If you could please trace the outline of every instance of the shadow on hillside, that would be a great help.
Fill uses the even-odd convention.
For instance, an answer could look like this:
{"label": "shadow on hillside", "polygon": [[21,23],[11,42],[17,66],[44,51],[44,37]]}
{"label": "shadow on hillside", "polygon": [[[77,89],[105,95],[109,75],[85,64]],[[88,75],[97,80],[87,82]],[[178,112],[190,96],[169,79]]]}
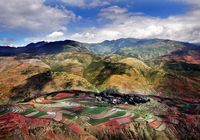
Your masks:
{"label": "shadow on hillside", "polygon": [[113,63],[105,62],[104,64],[104,68],[100,71],[99,75],[95,78],[95,81],[99,81],[96,83],[99,85],[103,84],[104,81],[108,78],[113,75],[118,75],[127,74],[127,75],[131,76],[127,73],[126,72],[126,71],[131,69],[131,67],[125,64],[119,63]]}
{"label": "shadow on hillside", "polygon": [[13,88],[11,91],[13,94],[12,98],[11,96],[11,101],[16,102],[27,100],[36,96],[40,94],[43,88],[48,82],[52,80],[51,72],[49,71],[47,72],[38,74],[33,76],[29,78],[28,78],[26,83]]}

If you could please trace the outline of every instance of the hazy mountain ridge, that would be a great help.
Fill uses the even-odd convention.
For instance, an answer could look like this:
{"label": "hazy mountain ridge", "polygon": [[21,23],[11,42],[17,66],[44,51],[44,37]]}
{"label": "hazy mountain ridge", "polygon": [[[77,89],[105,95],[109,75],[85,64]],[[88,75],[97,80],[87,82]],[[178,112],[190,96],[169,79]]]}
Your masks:
{"label": "hazy mountain ridge", "polygon": [[[189,48],[187,49],[194,48],[200,48],[200,46],[196,44],[191,44],[191,43],[175,41],[171,40],[157,39],[145,39],[125,38],[120,38],[122,39],[112,40],[109,41],[107,40],[100,43],[82,43],[75,41],[71,40],[48,42],[43,41],[35,43],[31,43],[23,47],[13,48],[15,47],[4,46],[0,46],[0,55],[2,56],[17,55],[21,53],[26,53],[35,55],[36,54],[45,54],[58,53],[64,51],[89,51],[89,50],[97,54],[115,54],[113,53],[124,55],[128,55],[130,56],[135,54],[130,54],[130,51],[140,51],[136,49],[149,49],[153,47],[153,46],[157,49],[160,45],[160,48],[165,47],[168,49],[168,53],[170,52],[177,51],[183,48]],[[127,54],[123,51],[129,51],[129,54]]]}
{"label": "hazy mountain ridge", "polygon": [[31,55],[37,55],[57,53],[64,52],[76,52],[89,51],[85,47],[83,43],[81,43],[74,41],[70,40],[66,40],[64,41],[46,42],[42,41],[44,42],[31,43],[23,47],[13,48],[15,47],[8,47],[10,46],[5,47],[1,46],[0,49],[0,56],[12,56],[19,55],[25,53]]}
{"label": "hazy mountain ridge", "polygon": [[87,47],[93,51],[93,52],[101,54],[104,54],[117,53],[115,52],[121,49],[126,48],[142,47],[146,45],[149,46],[149,45],[153,46],[153,45],[157,46],[159,45],[161,46],[168,45],[168,47],[175,45],[178,46],[182,46],[191,47],[198,46],[197,44],[193,44],[185,42],[176,41],[172,40],[158,39],[144,39],[126,38],[122,38],[120,39],[107,41],[109,40],[107,40],[100,43],[89,44],[89,47]]}

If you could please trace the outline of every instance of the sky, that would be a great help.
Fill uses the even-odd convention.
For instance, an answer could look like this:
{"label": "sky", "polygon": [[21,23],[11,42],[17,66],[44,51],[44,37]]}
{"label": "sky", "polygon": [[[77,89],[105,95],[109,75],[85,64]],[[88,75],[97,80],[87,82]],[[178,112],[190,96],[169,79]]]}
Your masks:
{"label": "sky", "polygon": [[9,45],[10,46],[23,46],[31,42],[65,40],[69,39],[84,42],[92,43],[101,42],[105,40],[113,40],[121,38],[155,38],[168,39],[180,41],[193,42],[193,43],[200,42],[200,0],[0,0],[0,45],[3,46]]}

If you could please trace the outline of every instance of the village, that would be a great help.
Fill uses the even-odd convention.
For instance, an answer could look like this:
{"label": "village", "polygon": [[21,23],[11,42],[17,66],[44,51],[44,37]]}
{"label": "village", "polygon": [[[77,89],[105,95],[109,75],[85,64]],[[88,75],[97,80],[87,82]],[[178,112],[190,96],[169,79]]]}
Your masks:
{"label": "village", "polygon": [[96,97],[97,101],[104,102],[105,102],[116,105],[117,104],[128,104],[133,105],[145,103],[150,101],[150,99],[146,97],[143,97],[138,95],[130,94],[132,95],[128,94],[122,94],[114,92],[101,92],[100,94],[96,95]]}

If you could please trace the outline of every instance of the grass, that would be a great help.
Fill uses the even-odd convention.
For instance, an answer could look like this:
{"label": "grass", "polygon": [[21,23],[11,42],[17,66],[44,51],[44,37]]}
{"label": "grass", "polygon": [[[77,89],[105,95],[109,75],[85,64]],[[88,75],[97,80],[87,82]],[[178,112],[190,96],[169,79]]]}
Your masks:
{"label": "grass", "polygon": [[102,112],[107,110],[107,108],[105,107],[96,107],[94,108],[86,107],[84,110],[73,112],[79,115],[86,115],[84,114],[89,115],[90,115],[102,113]]}
{"label": "grass", "polygon": [[76,116],[76,114],[71,114],[63,113],[63,115],[70,119],[74,119]]}
{"label": "grass", "polygon": [[30,108],[28,109],[27,109],[21,114],[23,115],[27,115],[33,112],[36,112],[37,110]]}
{"label": "grass", "polygon": [[89,122],[90,124],[95,125],[102,123],[109,120],[109,119],[122,116],[126,114],[126,111],[119,111],[114,114],[110,116],[100,119],[90,119]]}
{"label": "grass", "polygon": [[36,114],[30,117],[34,118],[37,118],[42,116],[47,115],[47,113],[42,111],[41,111]]}

